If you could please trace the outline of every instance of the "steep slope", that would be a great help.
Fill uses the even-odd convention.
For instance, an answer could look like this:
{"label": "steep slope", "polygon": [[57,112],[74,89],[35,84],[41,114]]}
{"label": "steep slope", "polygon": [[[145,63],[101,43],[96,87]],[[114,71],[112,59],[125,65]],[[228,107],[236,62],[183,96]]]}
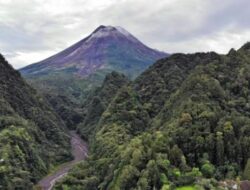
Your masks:
{"label": "steep slope", "polygon": [[157,60],[167,56],[168,54],[149,48],[124,29],[120,27],[104,26],[99,26],[92,34],[63,51],[55,55],[40,62],[33,64],[21,69],[20,71],[25,78],[29,79],[33,86],[45,92],[54,92],[65,95],[75,100],[86,98],[86,93],[96,87],[100,86],[106,74],[110,73],[112,71],[117,71],[124,74],[130,78],[134,78]]}
{"label": "steep slope", "polygon": [[244,178],[249,180],[247,162],[250,156],[250,143],[249,139],[250,123],[249,115],[250,87],[249,83],[250,75],[250,42],[237,51],[231,50],[228,55],[221,55],[214,53],[176,54],[157,62],[134,81],[119,91],[106,109],[96,127],[97,131],[91,142],[91,156],[87,162],[83,163],[73,170],[70,175],[61,183],[56,185],[56,189],[64,188],[77,189],[160,189],[165,190],[187,185],[194,186],[198,189],[214,189],[221,185],[217,180],[234,179],[241,175],[245,167]]}
{"label": "steep slope", "polygon": [[101,87],[97,88],[93,93],[91,93],[85,102],[83,106],[84,110],[84,114],[85,116],[83,120],[77,127],[78,132],[86,139],[90,139],[91,141],[91,136],[95,133],[96,129],[97,128],[95,128],[100,119],[102,114],[105,110],[113,98],[119,90],[120,89],[129,82],[127,78],[122,74],[118,73],[114,71],[112,72],[106,76]]}
{"label": "steep slope", "polygon": [[73,101],[68,97],[64,95],[62,95],[55,93],[45,93],[45,96],[48,101],[53,108],[55,112],[59,115],[62,120],[63,118],[63,120],[66,125],[68,129],[75,129],[76,125],[80,123],[83,119],[84,114],[84,110],[81,106],[81,105]]}
{"label": "steep slope", "polygon": [[41,96],[22,79],[21,75],[10,66],[0,54],[0,189],[32,189],[32,185],[40,178],[48,172],[48,170],[56,164],[70,158],[69,149],[69,140],[65,133],[64,124]]}

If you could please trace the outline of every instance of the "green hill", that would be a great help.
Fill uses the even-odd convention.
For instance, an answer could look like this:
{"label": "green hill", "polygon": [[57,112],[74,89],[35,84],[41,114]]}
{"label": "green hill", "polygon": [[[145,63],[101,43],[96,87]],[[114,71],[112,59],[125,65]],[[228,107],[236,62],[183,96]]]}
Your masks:
{"label": "green hill", "polygon": [[84,114],[84,118],[82,122],[77,126],[77,129],[82,136],[83,138],[91,140],[92,135],[94,134],[97,129],[96,128],[97,125],[100,120],[103,113],[108,106],[111,101],[119,90],[129,82],[126,76],[118,73],[114,71],[109,74],[107,74],[104,80],[102,85],[94,90],[88,97],[83,106]]}
{"label": "green hill", "polygon": [[[121,88],[107,106],[100,119],[95,125],[95,130],[90,142],[91,153],[89,159],[78,166],[60,183],[56,185],[55,189],[107,189],[111,190],[126,189],[163,189],[174,189],[178,187],[190,187],[210,189],[217,188],[219,180],[234,179],[241,175],[250,156],[250,82],[250,42],[237,51],[232,50],[226,55],[220,55],[215,53],[175,54],[154,64],[133,82]],[[86,127],[82,125],[82,131]]]}

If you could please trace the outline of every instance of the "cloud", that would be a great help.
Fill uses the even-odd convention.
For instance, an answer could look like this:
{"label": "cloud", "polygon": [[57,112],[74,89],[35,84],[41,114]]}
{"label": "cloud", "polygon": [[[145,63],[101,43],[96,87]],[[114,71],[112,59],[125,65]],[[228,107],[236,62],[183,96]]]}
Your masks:
{"label": "cloud", "polygon": [[5,53],[4,55],[9,58],[10,63],[17,63],[14,66],[17,68],[21,68],[27,65],[27,61],[28,59],[30,63],[34,63],[38,61],[36,60],[41,60],[45,58],[46,57],[48,57],[55,53],[54,51],[41,51],[35,52],[31,51],[33,52],[27,52],[29,53],[23,52],[17,52],[13,54],[11,54]]}
{"label": "cloud", "polygon": [[250,28],[250,23],[248,19],[250,15],[248,8],[250,5],[250,1],[246,0],[229,0],[225,1],[217,0],[117,0],[104,0],[100,1],[94,0],[62,0],[58,1],[44,0],[0,0],[0,52],[4,54],[12,65],[16,68],[39,61],[63,49],[85,37],[101,24],[106,25],[122,26],[133,34],[139,39],[150,47],[170,52],[179,52],[216,51],[220,53],[225,53],[232,47],[238,48],[244,43],[249,40]]}

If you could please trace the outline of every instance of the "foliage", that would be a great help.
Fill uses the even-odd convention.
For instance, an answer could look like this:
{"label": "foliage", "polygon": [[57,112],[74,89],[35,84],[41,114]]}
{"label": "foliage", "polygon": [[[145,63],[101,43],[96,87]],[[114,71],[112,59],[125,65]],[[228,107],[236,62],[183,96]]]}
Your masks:
{"label": "foliage", "polygon": [[44,176],[51,167],[70,158],[69,149],[69,140],[65,132],[64,124],[60,118],[55,113],[43,97],[39,96],[36,91],[32,88],[21,78],[20,74],[11,67],[0,54],[0,189],[32,189],[32,186],[43,176]]}
{"label": "foliage", "polygon": [[177,190],[195,190],[197,189],[193,186],[185,186],[181,187],[175,189]]}
{"label": "foliage", "polygon": [[83,120],[77,127],[77,129],[82,136],[86,139],[90,139],[91,135],[96,132],[95,131],[95,127],[98,123],[103,113],[108,106],[112,99],[116,94],[120,88],[121,88],[126,84],[128,83],[128,79],[123,75],[113,71],[105,77],[104,81],[101,87],[98,88],[93,91],[88,97],[83,106],[84,107],[83,111],[85,116]]}
{"label": "foliage", "polygon": [[83,110],[80,105],[81,104],[76,103],[66,96],[50,93],[48,94],[44,94],[46,98],[54,110],[60,117],[64,122],[69,129],[73,129],[77,128],[75,126],[81,122],[83,122],[82,121],[84,117]]}
{"label": "foliage", "polygon": [[[95,130],[90,137],[91,156],[86,162],[78,166],[60,183],[56,185],[55,189],[66,187],[73,189],[85,188],[102,190],[107,189],[172,189],[179,188],[216,189],[218,185],[215,179],[219,180],[227,178],[234,179],[242,172],[250,155],[250,141],[249,137],[250,127],[250,101],[250,93],[249,78],[250,68],[249,49],[241,49],[227,55],[219,55],[215,53],[175,54],[154,64],[134,81],[120,89],[117,94],[101,105],[102,100],[94,98],[93,106],[100,105],[96,110],[98,117],[93,124]],[[85,130],[83,124],[80,130]],[[87,114],[94,111],[89,110]]]}

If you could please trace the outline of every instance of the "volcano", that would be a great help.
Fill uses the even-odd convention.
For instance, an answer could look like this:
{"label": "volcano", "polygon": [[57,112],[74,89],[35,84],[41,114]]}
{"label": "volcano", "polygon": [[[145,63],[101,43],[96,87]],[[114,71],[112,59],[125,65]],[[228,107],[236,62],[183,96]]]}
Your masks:
{"label": "volcano", "polygon": [[134,78],[157,60],[167,56],[168,54],[148,47],[127,31],[121,27],[105,26],[99,26],[96,30],[87,37],[64,50],[42,61],[35,63],[23,68],[20,70],[23,75],[27,77],[35,76],[36,77],[50,74],[63,73],[71,74],[85,78],[96,72],[102,72],[107,73],[113,71],[117,71],[125,74],[130,78]]}

